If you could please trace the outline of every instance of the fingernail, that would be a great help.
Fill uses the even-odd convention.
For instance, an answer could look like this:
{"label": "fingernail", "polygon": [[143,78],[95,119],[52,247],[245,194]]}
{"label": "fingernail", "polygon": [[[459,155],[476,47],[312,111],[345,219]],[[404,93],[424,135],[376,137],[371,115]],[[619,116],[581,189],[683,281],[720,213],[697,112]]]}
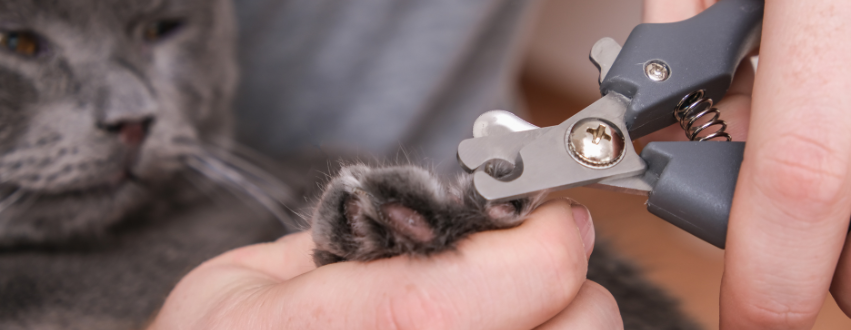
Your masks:
{"label": "fingernail", "polygon": [[595,241],[595,231],[592,218],[589,210],[585,206],[571,200],[571,207],[574,220],[580,233],[581,237],[586,253],[586,257],[590,257],[591,253],[592,253]]}

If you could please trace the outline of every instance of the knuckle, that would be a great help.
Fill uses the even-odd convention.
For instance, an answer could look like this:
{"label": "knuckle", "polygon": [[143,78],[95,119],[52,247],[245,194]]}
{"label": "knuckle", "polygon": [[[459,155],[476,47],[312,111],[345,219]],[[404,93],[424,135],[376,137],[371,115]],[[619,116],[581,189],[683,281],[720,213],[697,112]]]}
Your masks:
{"label": "knuckle", "polygon": [[814,310],[805,310],[788,305],[776,303],[772,305],[759,305],[755,304],[746,306],[742,312],[745,317],[749,319],[751,324],[759,325],[762,328],[771,329],[784,328],[804,328],[814,320],[818,314],[818,309]]}
{"label": "knuckle", "polygon": [[450,329],[457,328],[458,319],[452,309],[451,304],[438,301],[416,284],[408,283],[403,290],[396,290],[382,297],[375,329],[399,330],[404,329]]}
{"label": "knuckle", "polygon": [[826,210],[847,197],[846,184],[849,168],[845,153],[822,143],[815,139],[797,134],[792,134],[777,138],[781,148],[772,148],[775,150],[765,150],[755,159],[757,172],[755,183],[756,187],[779,207],[789,209],[794,208],[799,216],[808,218]]}
{"label": "knuckle", "polygon": [[727,303],[722,302],[728,312],[727,319],[738,319],[743,324],[757,325],[759,329],[796,328],[807,328],[819,313],[825,298],[821,293],[825,288],[824,277],[811,274],[805,274],[794,271],[773,271],[763,268],[761,277],[749,279],[724,278],[728,285]]}

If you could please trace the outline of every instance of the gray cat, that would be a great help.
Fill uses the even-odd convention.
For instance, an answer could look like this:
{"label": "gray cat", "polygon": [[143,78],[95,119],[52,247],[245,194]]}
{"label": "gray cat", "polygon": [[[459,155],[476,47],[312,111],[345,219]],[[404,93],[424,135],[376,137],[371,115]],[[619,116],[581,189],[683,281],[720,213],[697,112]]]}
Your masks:
{"label": "gray cat", "polygon": [[135,1],[70,1],[2,0],[0,4],[0,130],[0,179],[5,189],[0,217],[0,241],[4,245],[51,242],[100,232],[153,197],[153,191],[166,185],[184,169],[184,157],[198,153],[198,145],[228,137],[231,125],[229,107],[237,80],[234,49],[235,34],[229,6],[225,1]]}
{"label": "gray cat", "polygon": [[[0,0],[0,329],[130,329],[143,327],[181,276],[202,261],[237,246],[273,239],[286,232],[276,219],[286,218],[277,204],[295,194],[267,174],[235,155],[228,142],[232,122],[229,110],[237,78],[234,49],[234,27],[231,4],[224,0],[76,0],[72,1]],[[339,227],[354,218],[368,216],[358,205],[384,205],[382,212],[418,217],[408,226],[374,226],[361,233],[385,239],[405,239],[410,245],[376,246],[359,261],[403,253],[438,253],[472,232],[515,225],[534,204],[531,200],[491,206],[477,198],[461,204],[430,194],[443,188],[436,178],[423,170],[408,167],[387,170],[360,167],[344,169],[325,189],[316,226],[319,264],[350,259],[348,254],[332,248],[354,237],[334,235],[352,227]],[[683,329],[692,327],[665,295],[642,279],[635,270],[598,245],[592,258],[589,276],[612,291],[620,305],[628,329]],[[336,183],[351,179],[358,170],[366,175],[354,177],[363,184],[364,199],[353,199]],[[469,223],[461,231],[454,225],[434,226],[430,210],[441,213],[447,224]],[[463,201],[475,196],[463,182],[454,188]],[[424,249],[413,241],[435,243]]]}
{"label": "gray cat", "polygon": [[37,0],[0,0],[0,329],[138,329],[156,311],[179,278],[202,261],[235,247],[280,237],[284,231],[278,222],[256,206],[275,206],[242,179],[266,177],[216,145],[227,145],[232,123],[230,109],[237,78],[234,19],[230,2],[223,0],[116,1],[98,0],[49,1]]}

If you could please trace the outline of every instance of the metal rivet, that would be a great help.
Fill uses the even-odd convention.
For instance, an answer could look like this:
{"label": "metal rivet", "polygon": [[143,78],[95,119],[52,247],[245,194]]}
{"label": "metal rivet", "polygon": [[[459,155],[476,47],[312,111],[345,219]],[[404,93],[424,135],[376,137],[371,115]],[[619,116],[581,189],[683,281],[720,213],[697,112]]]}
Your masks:
{"label": "metal rivet", "polygon": [[604,120],[596,118],[586,118],[575,123],[566,139],[571,156],[585,166],[592,168],[605,168],[610,167],[617,163],[623,157],[625,141],[623,136],[618,128],[614,125]]}
{"label": "metal rivet", "polygon": [[650,61],[645,67],[645,75],[652,80],[657,82],[666,80],[670,75],[670,70],[666,64],[662,62],[658,61]]}

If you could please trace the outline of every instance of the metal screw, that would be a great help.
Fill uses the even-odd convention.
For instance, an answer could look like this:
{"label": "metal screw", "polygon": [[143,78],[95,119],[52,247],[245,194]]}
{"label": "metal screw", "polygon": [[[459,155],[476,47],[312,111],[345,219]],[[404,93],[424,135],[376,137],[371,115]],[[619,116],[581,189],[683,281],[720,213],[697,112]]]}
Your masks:
{"label": "metal screw", "polygon": [[571,156],[586,167],[595,168],[606,168],[612,166],[622,159],[624,152],[624,137],[616,126],[604,120],[596,118],[586,118],[575,123],[571,129],[567,137],[567,143]]}
{"label": "metal screw", "polygon": [[645,73],[651,80],[659,82],[667,79],[670,75],[670,70],[666,64],[662,62],[658,61],[650,61],[645,67]]}
{"label": "metal screw", "polygon": [[599,144],[602,139],[608,140],[611,141],[612,137],[605,132],[607,127],[606,126],[601,124],[595,129],[589,128],[585,131],[592,134],[592,143],[595,144]]}

